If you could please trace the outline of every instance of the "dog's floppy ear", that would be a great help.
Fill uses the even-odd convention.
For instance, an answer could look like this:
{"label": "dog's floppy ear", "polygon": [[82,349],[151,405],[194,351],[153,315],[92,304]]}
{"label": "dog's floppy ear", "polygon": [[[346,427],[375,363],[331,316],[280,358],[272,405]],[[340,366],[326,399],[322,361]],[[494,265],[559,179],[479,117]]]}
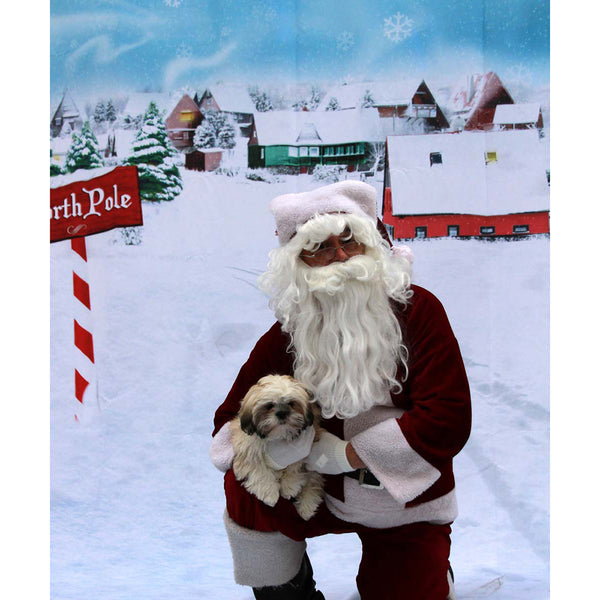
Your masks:
{"label": "dog's floppy ear", "polygon": [[256,428],[254,422],[253,423],[252,410],[247,406],[241,408],[243,409],[239,412],[240,424],[241,428],[247,435],[252,435],[256,432]]}
{"label": "dog's floppy ear", "polygon": [[303,429],[305,429],[313,425],[314,421],[314,416],[312,408],[312,405],[308,404],[306,405],[304,419],[305,423]]}

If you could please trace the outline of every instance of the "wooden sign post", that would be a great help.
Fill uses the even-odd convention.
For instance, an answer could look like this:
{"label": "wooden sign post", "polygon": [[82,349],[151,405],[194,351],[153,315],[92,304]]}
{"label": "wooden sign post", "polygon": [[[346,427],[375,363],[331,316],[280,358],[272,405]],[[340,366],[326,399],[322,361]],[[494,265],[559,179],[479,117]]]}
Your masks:
{"label": "wooden sign post", "polygon": [[79,421],[86,420],[99,411],[100,407],[98,398],[93,336],[91,299],[85,237],[120,227],[143,225],[143,221],[137,170],[135,166],[118,167],[106,174],[89,180],[75,182],[50,190],[50,243],[70,239],[73,259],[74,337],[75,355],[74,378],[74,393],[77,409],[75,419]]}

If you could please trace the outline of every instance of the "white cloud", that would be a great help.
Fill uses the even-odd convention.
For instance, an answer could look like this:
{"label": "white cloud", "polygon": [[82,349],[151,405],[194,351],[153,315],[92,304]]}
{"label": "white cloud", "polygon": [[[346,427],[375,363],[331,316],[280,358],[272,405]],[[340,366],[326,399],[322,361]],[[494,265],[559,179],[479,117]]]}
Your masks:
{"label": "white cloud", "polygon": [[146,44],[153,37],[148,35],[141,39],[132,43],[127,44],[115,45],[111,37],[107,35],[99,35],[85,42],[69,55],[65,62],[65,65],[68,71],[72,72],[81,58],[92,53],[96,64],[105,64],[113,61],[119,56],[124,53]]}
{"label": "white cloud", "polygon": [[179,57],[172,60],[166,65],[164,73],[164,89],[171,89],[180,75],[185,72],[194,69],[198,69],[217,66],[226,60],[237,47],[237,42],[231,42],[225,46],[220,50],[211,56],[199,58],[195,57]]}

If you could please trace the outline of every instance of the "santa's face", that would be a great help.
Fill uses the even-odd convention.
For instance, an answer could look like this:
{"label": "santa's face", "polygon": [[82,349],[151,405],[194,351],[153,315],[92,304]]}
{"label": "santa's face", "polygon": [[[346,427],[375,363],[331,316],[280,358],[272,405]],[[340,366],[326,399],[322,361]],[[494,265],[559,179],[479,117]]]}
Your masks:
{"label": "santa's face", "polygon": [[271,303],[284,330],[291,335],[295,354],[294,375],[312,391],[326,418],[336,415],[342,418],[352,417],[376,404],[389,403],[389,390],[401,388],[397,376],[398,365],[406,361],[406,349],[402,342],[402,333],[390,303],[390,296],[405,302],[410,278],[406,265],[389,257],[389,253],[377,244],[381,239],[374,226],[358,220],[351,215],[337,216],[325,215],[314,219],[298,231],[297,238],[272,254],[268,272],[262,278],[263,288],[271,295]]}
{"label": "santa's face", "polygon": [[344,262],[355,256],[364,254],[366,249],[366,245],[355,239],[350,229],[347,226],[340,235],[331,235],[325,240],[313,251],[303,249],[299,256],[304,263],[310,267],[319,267],[326,266],[334,262]]}

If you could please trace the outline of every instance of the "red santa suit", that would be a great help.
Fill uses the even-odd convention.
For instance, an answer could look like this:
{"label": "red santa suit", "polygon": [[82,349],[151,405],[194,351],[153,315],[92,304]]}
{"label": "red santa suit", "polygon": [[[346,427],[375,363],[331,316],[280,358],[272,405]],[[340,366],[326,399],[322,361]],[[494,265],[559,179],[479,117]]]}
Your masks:
{"label": "red santa suit", "polygon": [[[211,455],[214,465],[224,471],[228,530],[248,539],[248,550],[259,547],[250,532],[271,532],[280,539],[302,541],[306,538],[328,533],[357,532],[363,542],[363,557],[357,580],[361,598],[396,598],[398,589],[409,598],[433,599],[446,597],[441,589],[445,576],[434,577],[427,564],[446,569],[448,564],[450,524],[458,515],[452,461],[465,444],[470,433],[471,413],[469,387],[459,348],[442,305],[434,295],[419,286],[412,285],[413,295],[406,306],[391,300],[409,352],[408,376],[401,390],[378,400],[375,406],[355,417],[343,420],[335,417],[321,421],[323,427],[344,440],[349,440],[359,456],[380,483],[381,489],[365,486],[347,474],[325,475],[325,501],[313,519],[302,521],[291,501],[280,498],[275,507],[269,507],[247,492],[235,478],[230,468],[233,455],[227,424],[238,412],[241,400],[252,385],[267,374],[293,375],[293,349],[288,350],[290,339],[277,323],[258,341],[224,402],[216,411]],[[236,573],[236,580],[247,585],[276,585],[290,578],[298,567],[294,564],[280,575],[281,581],[264,582],[253,574]],[[281,546],[276,555],[284,561],[287,550]],[[430,578],[439,588],[429,588],[422,578]],[[400,365],[396,378],[400,381],[404,374]],[[435,553],[446,556],[441,560],[432,560]],[[256,571],[256,566],[247,566],[247,570]]]}

